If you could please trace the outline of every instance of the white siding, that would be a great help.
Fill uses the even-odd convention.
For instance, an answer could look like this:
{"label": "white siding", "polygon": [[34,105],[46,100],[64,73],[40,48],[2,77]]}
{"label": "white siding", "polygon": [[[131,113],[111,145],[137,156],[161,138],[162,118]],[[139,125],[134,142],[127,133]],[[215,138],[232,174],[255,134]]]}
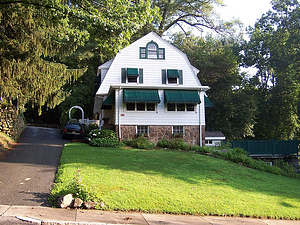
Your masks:
{"label": "white siding", "polygon": [[[201,117],[201,125],[205,125],[204,114],[203,110],[202,110],[204,103],[200,104],[201,105],[196,105],[194,112],[182,111],[167,111],[166,106],[164,103],[164,94],[163,90],[159,90],[159,94],[161,101],[157,106],[156,111],[126,111],[126,103],[123,103],[122,98],[123,100],[123,89],[120,92],[120,100],[116,106],[116,111],[119,106],[120,121],[122,125],[199,125],[199,120]],[[200,116],[199,113],[199,107],[200,109]],[[115,120],[118,121],[118,118]],[[115,116],[118,117],[118,115]]]}
{"label": "white siding", "polygon": [[[194,90],[200,90],[201,84],[197,77],[198,70],[191,65],[185,54],[154,33],[149,33],[149,34],[138,40],[125,48],[118,53],[115,58],[100,66],[101,70],[102,83],[96,94],[102,96],[107,95],[112,86],[116,89],[115,120],[116,124],[127,125],[205,125],[204,91],[199,92],[201,104],[196,105],[194,112],[173,112],[167,111],[166,106],[164,103],[164,89],[168,87],[186,88],[190,88]],[[127,88],[121,82],[121,68],[143,68],[143,84],[134,84],[130,83],[130,87],[151,88],[153,85],[153,89],[159,89],[159,93],[161,102],[157,106],[157,110],[154,112],[126,111],[125,103],[123,105],[123,88]],[[157,43],[159,48],[165,48],[165,59],[140,59],[140,47],[145,47],[151,40]],[[183,71],[183,84],[162,84],[162,69],[177,69]]]}

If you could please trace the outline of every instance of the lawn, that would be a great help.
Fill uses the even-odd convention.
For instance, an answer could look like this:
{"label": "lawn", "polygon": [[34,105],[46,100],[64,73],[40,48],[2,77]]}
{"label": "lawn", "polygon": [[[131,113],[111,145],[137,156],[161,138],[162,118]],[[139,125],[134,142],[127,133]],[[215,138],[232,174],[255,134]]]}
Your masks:
{"label": "lawn", "polygon": [[64,147],[56,179],[56,184],[52,191],[52,196],[60,194],[71,180],[77,175],[79,168],[82,183],[93,190],[106,205],[106,210],[142,211],[152,213],[171,213],[178,214],[211,215],[241,216],[294,219],[300,219],[300,179],[281,176],[259,171],[241,166],[232,162],[191,152],[163,150],[150,150],[103,148],[94,147],[80,143],[69,143]]}

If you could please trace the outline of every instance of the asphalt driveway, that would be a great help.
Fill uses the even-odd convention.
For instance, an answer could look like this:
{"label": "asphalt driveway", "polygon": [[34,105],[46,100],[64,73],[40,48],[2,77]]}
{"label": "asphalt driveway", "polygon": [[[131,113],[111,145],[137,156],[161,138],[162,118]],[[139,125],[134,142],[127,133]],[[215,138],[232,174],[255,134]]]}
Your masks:
{"label": "asphalt driveway", "polygon": [[67,141],[61,138],[60,130],[58,129],[35,127],[27,127],[21,136],[16,146],[10,152],[6,158],[0,160],[0,205],[15,205],[38,206],[48,206],[47,200],[49,193],[54,181],[63,146]]}

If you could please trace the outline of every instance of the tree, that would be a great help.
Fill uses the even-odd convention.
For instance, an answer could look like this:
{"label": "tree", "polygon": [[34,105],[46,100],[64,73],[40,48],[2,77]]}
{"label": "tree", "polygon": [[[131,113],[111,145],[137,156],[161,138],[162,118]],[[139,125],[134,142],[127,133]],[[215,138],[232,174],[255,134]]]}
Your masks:
{"label": "tree", "polygon": [[300,28],[299,18],[300,14],[299,2],[296,0],[278,0],[272,2],[273,6],[273,10],[266,13],[261,18],[249,32],[251,38],[245,47],[245,53],[244,62],[246,66],[255,66],[258,71],[256,75],[260,82],[258,86],[259,111],[254,129],[254,133],[257,139],[292,139],[299,134],[299,114],[298,110],[299,100],[299,90],[300,72],[299,74],[300,58],[299,52],[300,40],[299,36]]}
{"label": "tree", "polygon": [[206,114],[207,128],[217,130],[221,130],[228,139],[242,139],[249,136],[252,136],[252,130],[256,108],[256,103],[251,94],[253,87],[254,80],[250,80],[243,74],[239,74],[239,56],[235,54],[237,46],[236,42],[231,42],[226,39],[220,39],[209,36],[204,39],[198,37],[181,35],[178,34],[174,36],[173,43],[176,46],[186,53],[193,65],[200,69],[198,76],[203,85],[208,85],[211,89],[207,91],[207,95],[214,105],[214,107],[210,109],[206,109]]}
{"label": "tree", "polygon": [[151,31],[153,31],[157,33],[161,36],[167,31],[177,26],[186,34],[191,28],[199,29],[202,33],[203,29],[209,29],[217,32],[218,33],[232,33],[234,24],[235,25],[240,23],[237,21],[225,22],[219,19],[217,14],[214,11],[214,7],[223,6],[223,0],[192,0],[194,1],[186,0],[152,0],[151,5],[153,9],[157,8],[159,9],[158,14],[151,23],[147,23],[140,32],[142,33],[138,36],[142,36]]}
{"label": "tree", "polygon": [[[94,36],[101,51],[114,52],[128,44],[131,35],[145,23],[151,21],[152,16],[149,2],[145,1],[138,2],[126,1],[116,1],[108,0],[99,2],[87,0],[70,1],[68,6],[66,1],[42,0],[28,0],[20,1],[16,0],[8,1],[0,0],[0,8],[0,94],[9,100],[16,102],[17,108],[24,112],[26,103],[31,103],[38,106],[41,113],[41,107],[46,104],[50,109],[62,102],[69,93],[62,89],[64,85],[78,79],[86,70],[86,68],[74,68],[70,69],[63,63],[61,59],[73,53],[79,45],[83,45],[88,40],[90,36]],[[118,46],[111,50],[111,46]]]}

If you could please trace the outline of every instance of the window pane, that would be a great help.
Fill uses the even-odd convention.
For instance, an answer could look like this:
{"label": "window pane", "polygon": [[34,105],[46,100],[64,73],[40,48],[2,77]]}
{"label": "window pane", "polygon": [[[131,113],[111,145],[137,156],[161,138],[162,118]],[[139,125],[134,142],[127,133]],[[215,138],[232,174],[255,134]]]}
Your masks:
{"label": "window pane", "polygon": [[128,76],[128,83],[137,83],[137,76]]}
{"label": "window pane", "polygon": [[137,126],[137,133],[144,133],[148,134],[148,126]]}
{"label": "window pane", "polygon": [[157,58],[157,48],[155,44],[149,44],[148,47],[147,52],[148,50],[148,58]]}
{"label": "window pane", "polygon": [[173,126],[173,134],[177,133],[178,134],[183,134],[183,126]]}
{"label": "window pane", "polygon": [[194,111],[195,109],[194,108],[194,104],[187,104],[187,111]]}
{"label": "window pane", "polygon": [[177,84],[177,78],[172,77],[168,77],[168,83],[171,84]]}
{"label": "window pane", "polygon": [[147,103],[147,111],[155,111],[155,103]]}
{"label": "window pane", "polygon": [[171,103],[167,104],[167,111],[175,111],[175,104],[169,104]]}
{"label": "window pane", "polygon": [[185,111],[185,104],[177,104],[177,111]]}
{"label": "window pane", "polygon": [[135,103],[127,103],[127,110],[130,111],[135,111]]}
{"label": "window pane", "polygon": [[137,103],[137,111],[145,111],[145,103]]}
{"label": "window pane", "polygon": [[159,49],[159,59],[163,59],[164,57],[164,49]]}

